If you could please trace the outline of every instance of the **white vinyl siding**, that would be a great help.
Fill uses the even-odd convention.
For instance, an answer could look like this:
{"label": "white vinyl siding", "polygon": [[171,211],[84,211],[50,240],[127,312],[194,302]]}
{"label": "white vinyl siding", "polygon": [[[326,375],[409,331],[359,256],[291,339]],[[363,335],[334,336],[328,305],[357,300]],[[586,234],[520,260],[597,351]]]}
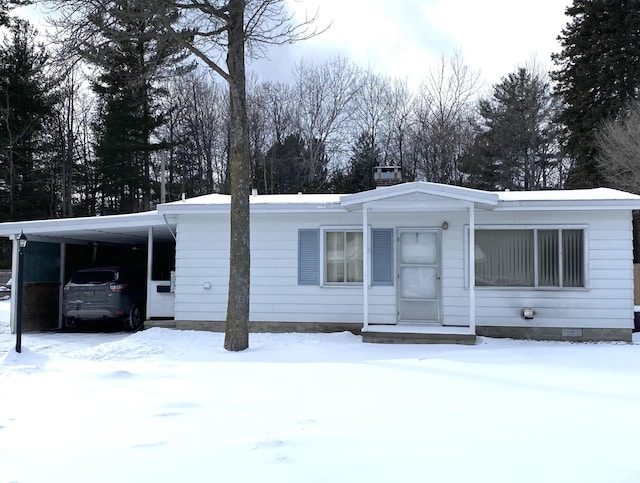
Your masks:
{"label": "white vinyl siding", "polygon": [[[300,285],[299,256],[300,233],[320,233],[319,227],[338,222],[341,226],[356,227],[362,219],[361,213],[338,214],[265,214],[251,215],[251,291],[250,320],[270,322],[349,323],[362,323],[363,314],[362,284],[325,287],[319,283]],[[181,215],[179,223],[177,253],[176,320],[195,321],[224,321],[226,314],[229,268],[229,254],[228,215]],[[384,322],[395,321],[395,290],[387,277],[387,286],[373,286],[369,288],[371,320]],[[211,282],[211,289],[204,289],[206,282]],[[386,253],[387,263],[392,255]],[[386,223],[384,229],[392,231]]]}
{"label": "white vinyl siding", "polygon": [[[526,225],[530,227],[584,230],[584,288],[562,289],[555,287],[479,287],[476,291],[476,324],[482,326],[516,326],[608,328],[633,327],[633,274],[630,212],[626,211],[551,211],[501,212],[477,210],[476,225],[505,228]],[[324,287],[320,284],[299,285],[299,233],[305,230],[320,232],[319,227],[362,226],[362,213],[343,213],[265,214],[251,215],[251,320],[283,322],[363,322],[363,286],[342,286]],[[226,317],[227,287],[229,272],[229,217],[224,215],[180,215],[176,256],[176,320],[221,321]],[[369,257],[374,257],[376,232],[381,229],[392,235],[385,244],[394,252],[394,232],[402,228],[440,227],[446,219],[449,229],[441,231],[442,241],[442,325],[467,326],[469,311],[469,289],[466,258],[465,228],[468,224],[468,214],[463,211],[441,213],[418,212],[410,213],[369,213],[368,223],[373,227]],[[395,280],[394,256],[385,255],[387,285],[376,282],[376,258],[371,260],[372,286],[368,288],[369,320],[370,324],[395,324],[397,319],[397,298]],[[537,314],[532,321],[524,321],[520,316],[522,307],[533,307]],[[204,289],[208,281],[211,289]]]}
{"label": "white vinyl siding", "polygon": [[[478,287],[476,291],[476,323],[480,326],[513,326],[599,328],[630,328],[633,323],[633,278],[631,217],[629,211],[551,212],[540,211],[519,213],[479,212],[476,218],[477,225],[503,228],[521,226],[553,228],[552,223],[558,228],[583,229],[584,268],[583,277],[584,287],[561,289],[557,287]],[[445,320],[463,320],[468,312],[468,304],[464,297],[448,298],[443,299]],[[531,321],[525,321],[519,316],[523,307],[535,308],[535,318]]]}

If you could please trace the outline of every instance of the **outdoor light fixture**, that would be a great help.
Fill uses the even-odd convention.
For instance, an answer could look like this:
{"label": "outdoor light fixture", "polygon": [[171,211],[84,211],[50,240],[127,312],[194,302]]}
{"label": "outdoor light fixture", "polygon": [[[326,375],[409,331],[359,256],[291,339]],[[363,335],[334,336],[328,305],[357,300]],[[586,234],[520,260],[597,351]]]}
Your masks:
{"label": "outdoor light fixture", "polygon": [[22,249],[26,248],[28,240],[26,236],[22,231],[21,234],[19,238],[18,239],[20,249]]}
{"label": "outdoor light fixture", "polygon": [[449,226],[448,222],[446,221],[444,221],[441,226],[442,230],[447,230]]}
{"label": "outdoor light fixture", "polygon": [[23,284],[24,258],[24,249],[26,248],[28,239],[22,230],[21,233],[17,240],[19,249],[18,254],[18,276],[17,289],[15,301],[16,305],[16,352],[21,353],[22,318],[22,306]]}

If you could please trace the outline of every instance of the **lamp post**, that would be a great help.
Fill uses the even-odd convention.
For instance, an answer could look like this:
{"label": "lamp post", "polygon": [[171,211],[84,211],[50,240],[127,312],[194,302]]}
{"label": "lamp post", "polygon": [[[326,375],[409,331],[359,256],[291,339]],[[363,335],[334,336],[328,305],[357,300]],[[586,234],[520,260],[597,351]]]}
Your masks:
{"label": "lamp post", "polygon": [[16,306],[16,352],[21,353],[22,320],[22,306],[23,284],[24,251],[28,240],[22,231],[18,240],[19,251],[18,254],[18,279],[16,296],[15,300]]}

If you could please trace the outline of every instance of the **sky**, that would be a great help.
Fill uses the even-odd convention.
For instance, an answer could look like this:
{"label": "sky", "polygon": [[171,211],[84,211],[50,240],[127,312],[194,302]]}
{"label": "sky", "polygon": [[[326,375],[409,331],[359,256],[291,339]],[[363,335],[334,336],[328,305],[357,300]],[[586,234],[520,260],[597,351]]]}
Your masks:
{"label": "sky", "polygon": [[375,483],[471,482],[476,483],[637,483],[640,479],[638,451],[640,384],[640,338],[634,344],[513,341],[481,338],[475,346],[436,345],[366,344],[350,333],[318,334],[250,334],[250,349],[235,354],[222,349],[223,334],[155,328],[135,333],[23,333],[21,353],[16,353],[8,322],[9,302],[0,302],[0,483],[178,483],[182,482]]}
{"label": "sky", "polygon": [[[491,86],[520,66],[530,63],[532,59],[547,70],[551,67],[550,54],[559,51],[557,38],[568,19],[564,13],[571,0],[292,0],[285,0],[298,20],[318,13],[317,26],[329,28],[317,37],[291,45],[275,46],[271,48],[266,59],[250,62],[250,67],[261,79],[284,81],[290,79],[293,67],[300,61],[320,63],[339,55],[349,58],[362,67],[381,74],[399,78],[416,87],[443,58],[449,58],[457,52],[461,54],[465,64],[478,74],[482,83]],[[36,24],[43,22],[35,6],[20,11]]]}
{"label": "sky", "polygon": [[274,47],[267,62],[258,62],[260,71],[275,78],[285,77],[291,71],[287,68],[302,59],[317,62],[339,54],[350,58],[363,67],[369,67],[376,72],[405,79],[412,85],[417,85],[443,57],[447,58],[460,51],[466,65],[479,74],[482,81],[492,86],[520,66],[527,64],[534,58],[542,67],[551,68],[550,53],[559,51],[557,38],[567,23],[565,10],[572,2],[567,0],[400,0],[393,2],[386,0],[288,0],[298,19],[318,13],[318,26],[329,26],[327,31],[317,37],[294,45]]}

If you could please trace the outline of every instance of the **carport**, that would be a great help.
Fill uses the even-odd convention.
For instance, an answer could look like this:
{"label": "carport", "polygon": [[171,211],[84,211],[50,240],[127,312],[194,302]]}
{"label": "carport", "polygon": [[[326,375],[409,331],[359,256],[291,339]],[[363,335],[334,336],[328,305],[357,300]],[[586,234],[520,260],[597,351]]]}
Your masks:
{"label": "carport", "polygon": [[[175,245],[176,223],[175,218],[161,215],[156,211],[133,214],[4,223],[0,224],[0,237],[12,239],[12,272],[13,286],[18,287],[18,238],[22,232],[28,239],[28,244],[24,251],[22,331],[50,330],[60,328],[63,286],[76,269],[112,265],[123,265],[146,273],[147,286],[146,319],[172,319],[174,315],[174,299],[172,279],[175,268]],[[16,307],[12,302],[11,311],[11,329],[15,330]]]}

